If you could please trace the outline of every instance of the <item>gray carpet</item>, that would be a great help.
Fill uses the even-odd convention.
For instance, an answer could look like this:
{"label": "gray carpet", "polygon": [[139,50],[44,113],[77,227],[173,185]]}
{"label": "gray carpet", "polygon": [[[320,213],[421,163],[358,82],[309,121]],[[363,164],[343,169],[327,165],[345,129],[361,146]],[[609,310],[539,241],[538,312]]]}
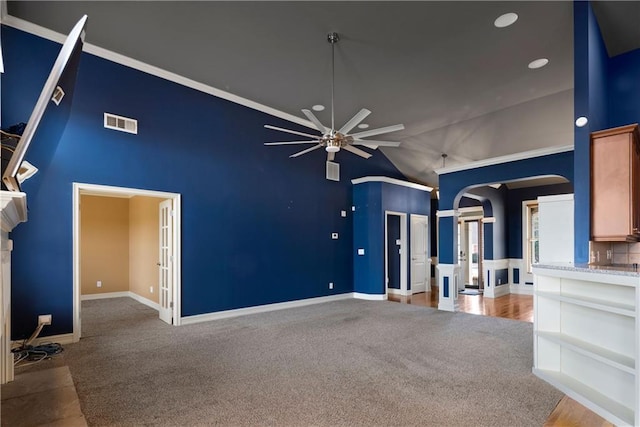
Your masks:
{"label": "gray carpet", "polygon": [[128,298],[82,302],[83,338],[79,343],[66,346],[64,357],[72,374],[88,425],[176,425],[365,426],[402,426],[415,425],[460,426],[542,426],[563,394],[532,375],[532,324],[524,322],[441,311],[398,303],[347,300],[179,327],[168,326],[159,320],[156,312]]}

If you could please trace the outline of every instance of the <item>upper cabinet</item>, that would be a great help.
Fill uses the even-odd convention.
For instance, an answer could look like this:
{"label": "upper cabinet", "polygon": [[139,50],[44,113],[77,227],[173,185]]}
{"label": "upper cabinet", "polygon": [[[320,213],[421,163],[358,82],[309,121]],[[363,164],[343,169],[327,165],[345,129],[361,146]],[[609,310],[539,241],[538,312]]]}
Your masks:
{"label": "upper cabinet", "polygon": [[640,241],[640,135],[637,124],[615,128],[591,133],[591,240],[596,241]]}

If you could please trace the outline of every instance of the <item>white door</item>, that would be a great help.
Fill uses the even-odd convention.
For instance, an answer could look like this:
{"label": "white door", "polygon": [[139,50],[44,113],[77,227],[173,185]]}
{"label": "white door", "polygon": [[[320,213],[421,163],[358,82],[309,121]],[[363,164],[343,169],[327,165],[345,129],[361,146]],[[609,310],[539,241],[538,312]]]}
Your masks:
{"label": "white door", "polygon": [[172,200],[168,199],[160,203],[159,208],[159,260],[158,264],[159,268],[159,303],[160,307],[159,314],[160,319],[169,324],[172,324],[173,300],[173,249],[172,240],[173,236],[172,223]]}
{"label": "white door", "polygon": [[428,228],[427,222],[428,218],[425,216],[411,215],[411,287],[412,293],[421,292],[430,290],[430,286],[428,279],[430,275],[428,271],[430,267],[427,262]]}

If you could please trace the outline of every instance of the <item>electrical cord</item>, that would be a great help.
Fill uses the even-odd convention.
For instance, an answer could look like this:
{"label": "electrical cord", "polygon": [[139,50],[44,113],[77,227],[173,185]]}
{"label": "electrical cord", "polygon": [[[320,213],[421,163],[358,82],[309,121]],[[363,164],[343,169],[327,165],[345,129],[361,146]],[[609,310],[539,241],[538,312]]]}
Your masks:
{"label": "electrical cord", "polygon": [[35,346],[27,345],[26,342],[22,346],[12,349],[12,353],[14,354],[14,366],[19,367],[26,366],[37,363],[43,360],[52,358],[62,353],[64,348],[58,343],[46,343]]}

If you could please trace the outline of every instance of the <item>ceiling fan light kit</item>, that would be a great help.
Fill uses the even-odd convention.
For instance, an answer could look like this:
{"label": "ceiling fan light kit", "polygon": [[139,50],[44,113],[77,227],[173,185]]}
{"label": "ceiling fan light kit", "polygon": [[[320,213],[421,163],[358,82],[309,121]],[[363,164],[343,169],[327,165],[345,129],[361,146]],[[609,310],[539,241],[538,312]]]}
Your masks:
{"label": "ceiling fan light kit", "polygon": [[[333,161],[336,153],[343,149],[366,159],[372,155],[354,146],[361,145],[375,150],[378,146],[393,147],[398,147],[400,142],[391,141],[367,140],[362,138],[403,130],[405,126],[401,124],[349,134],[356,127],[372,112],[365,108],[361,110],[339,129],[335,128],[334,100],[335,80],[335,45],[340,39],[337,33],[333,32],[328,34],[327,39],[332,48],[331,117],[331,127],[324,126],[311,110],[302,109],[303,113],[312,124],[311,128],[320,132],[320,135],[314,135],[265,124],[266,128],[309,138],[311,140],[269,142],[264,145],[277,145],[314,144],[314,146],[290,155],[291,159],[324,147],[327,154],[327,161]],[[312,109],[319,111],[316,107]]]}

